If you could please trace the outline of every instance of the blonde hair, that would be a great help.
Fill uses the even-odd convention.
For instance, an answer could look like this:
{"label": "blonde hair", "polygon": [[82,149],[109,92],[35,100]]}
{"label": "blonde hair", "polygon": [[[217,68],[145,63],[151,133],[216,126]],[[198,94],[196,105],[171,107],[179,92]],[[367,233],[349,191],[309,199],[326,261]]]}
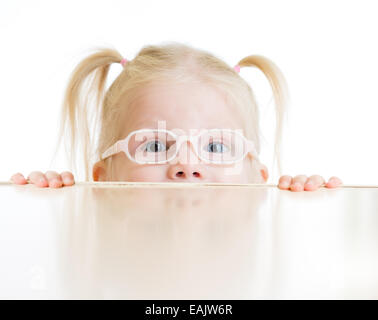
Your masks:
{"label": "blonde hair", "polygon": [[[214,87],[225,93],[229,102],[244,115],[246,136],[254,141],[256,145],[257,152],[260,153],[261,136],[259,122],[259,111],[251,87],[233,68],[211,53],[176,42],[172,42],[161,45],[151,45],[143,47],[133,60],[129,60],[122,71],[106,92],[105,85],[111,64],[120,62],[124,58],[115,48],[98,48],[78,64],[71,74],[65,93],[61,111],[61,119],[57,147],[65,133],[70,142],[70,150],[66,150],[72,171],[76,174],[76,170],[78,143],[82,143],[81,147],[85,171],[85,180],[93,179],[90,171],[92,164],[101,159],[100,155],[118,140],[125,137],[119,137],[122,115],[127,114],[128,108],[133,98],[133,93],[140,87],[165,80],[178,82],[199,81]],[[278,169],[281,173],[281,166],[279,157],[281,141],[283,117],[288,98],[288,92],[285,80],[279,68],[270,60],[265,57],[257,55],[250,55],[237,62],[240,67],[256,67],[262,71],[269,81],[273,92],[276,109],[276,130],[274,154],[277,159]],[[105,171],[112,172],[111,157],[105,160],[106,166],[111,169]],[[96,126],[100,126],[99,132]]]}

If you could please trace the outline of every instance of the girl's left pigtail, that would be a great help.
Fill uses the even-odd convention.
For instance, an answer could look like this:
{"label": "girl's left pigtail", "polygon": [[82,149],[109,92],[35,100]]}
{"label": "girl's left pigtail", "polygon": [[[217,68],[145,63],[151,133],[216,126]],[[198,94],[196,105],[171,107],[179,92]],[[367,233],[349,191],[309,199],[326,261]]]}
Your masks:
{"label": "girl's left pigtail", "polygon": [[251,66],[256,67],[262,71],[267,78],[271,86],[273,93],[276,109],[276,134],[274,152],[277,162],[278,170],[280,176],[282,172],[280,158],[281,152],[281,145],[283,126],[284,115],[287,113],[287,109],[289,104],[289,96],[288,87],[285,79],[280,69],[269,59],[263,56],[257,55],[253,55],[245,57],[236,65],[240,67]]}

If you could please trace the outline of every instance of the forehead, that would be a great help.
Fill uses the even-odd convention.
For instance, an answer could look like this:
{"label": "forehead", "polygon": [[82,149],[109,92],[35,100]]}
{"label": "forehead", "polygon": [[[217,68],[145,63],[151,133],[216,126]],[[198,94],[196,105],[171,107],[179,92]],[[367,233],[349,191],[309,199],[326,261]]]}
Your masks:
{"label": "forehead", "polygon": [[125,116],[125,127],[123,131],[124,134],[131,131],[143,128],[158,128],[158,122],[164,121],[165,129],[180,129],[185,131],[217,128],[242,129],[242,119],[239,111],[232,104],[228,102],[225,94],[219,90],[213,87],[199,83],[178,84],[170,83],[149,85],[138,90]]}

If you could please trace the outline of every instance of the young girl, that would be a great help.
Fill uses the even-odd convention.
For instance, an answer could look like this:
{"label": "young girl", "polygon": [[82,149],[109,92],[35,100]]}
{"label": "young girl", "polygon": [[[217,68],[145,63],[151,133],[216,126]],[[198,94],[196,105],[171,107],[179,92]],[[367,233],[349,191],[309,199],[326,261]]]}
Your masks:
{"label": "young girl", "polygon": [[[74,162],[78,139],[82,139],[81,151],[84,158],[85,176],[88,181],[92,163],[91,175],[94,181],[198,182],[266,183],[268,177],[268,169],[259,159],[260,148],[259,113],[252,90],[246,81],[239,75],[240,67],[254,66],[260,69],[268,79],[273,91],[276,108],[276,131],[275,156],[279,153],[283,116],[287,100],[287,87],[281,72],[273,62],[262,56],[253,55],[245,57],[233,68],[212,54],[183,44],[171,43],[158,46],[145,46],[132,61],[127,61],[115,49],[103,48],[85,58],[73,71],[65,93],[59,142],[68,123],[71,146],[71,166]],[[58,173],[53,171],[42,172],[33,171],[26,180],[21,173],[14,174],[10,180],[17,184],[33,183],[40,187],[58,187],[74,185],[74,176],[69,172]],[[337,177],[331,177],[327,183],[319,174],[308,177],[304,175],[291,176],[285,175],[279,179],[278,188],[295,191],[315,190],[321,186],[333,188],[343,184]],[[111,63],[121,63],[123,70],[105,93],[105,84]],[[277,166],[281,174],[280,160]],[[100,130],[95,130],[99,124]]]}

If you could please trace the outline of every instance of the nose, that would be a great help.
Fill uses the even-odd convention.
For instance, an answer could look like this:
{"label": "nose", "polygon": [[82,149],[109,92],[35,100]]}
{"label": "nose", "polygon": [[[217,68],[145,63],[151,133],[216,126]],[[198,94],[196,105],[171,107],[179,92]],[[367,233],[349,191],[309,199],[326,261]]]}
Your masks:
{"label": "nose", "polygon": [[169,176],[170,174],[170,179],[178,181],[201,181],[205,178],[204,177],[203,169],[198,168],[198,166],[195,166],[178,164],[173,166],[170,169]]}
{"label": "nose", "polygon": [[194,152],[189,142],[186,142],[181,146],[176,159],[175,163],[171,165],[168,171],[169,178],[173,180],[180,181],[203,182],[207,175],[205,166],[200,164],[200,160]]}
{"label": "nose", "polygon": [[203,171],[205,170],[198,168],[198,166],[193,166],[185,164],[185,165],[181,164],[177,164],[172,166],[169,170],[169,178],[176,181],[199,181],[197,182],[203,181],[205,176]]}

